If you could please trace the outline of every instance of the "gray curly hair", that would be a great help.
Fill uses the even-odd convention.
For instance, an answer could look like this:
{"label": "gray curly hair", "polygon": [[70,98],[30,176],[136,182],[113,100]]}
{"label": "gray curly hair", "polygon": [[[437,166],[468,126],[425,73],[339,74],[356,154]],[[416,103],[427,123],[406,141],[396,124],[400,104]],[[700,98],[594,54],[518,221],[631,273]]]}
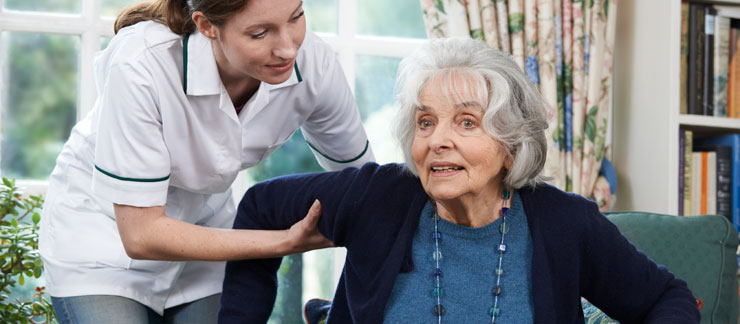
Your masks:
{"label": "gray curly hair", "polygon": [[[449,100],[464,87],[473,87],[479,89],[466,89],[480,93],[484,107],[483,127],[492,137],[501,143],[508,157],[512,159],[511,168],[507,171],[503,181],[506,186],[517,189],[527,185],[533,186],[542,181],[540,174],[545,164],[547,149],[545,131],[548,126],[545,116],[546,104],[537,89],[524,74],[508,53],[493,49],[483,42],[467,38],[447,38],[429,40],[414,53],[400,62],[395,89],[397,103],[399,107],[395,136],[401,147],[408,170],[418,177],[418,171],[414,165],[411,150],[415,135],[416,124],[415,115],[420,104],[419,95],[429,81],[433,79],[443,80],[451,90],[446,94]],[[455,81],[455,75],[465,75],[474,81],[461,85]]]}

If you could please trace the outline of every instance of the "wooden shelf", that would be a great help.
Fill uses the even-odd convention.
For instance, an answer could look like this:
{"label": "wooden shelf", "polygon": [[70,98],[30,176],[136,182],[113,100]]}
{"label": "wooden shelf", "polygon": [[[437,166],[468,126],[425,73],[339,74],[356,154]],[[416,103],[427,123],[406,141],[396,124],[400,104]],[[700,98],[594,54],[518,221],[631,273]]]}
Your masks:
{"label": "wooden shelf", "polygon": [[726,5],[736,5],[740,4],[740,0],[692,0],[692,2],[701,3],[713,4]]}
{"label": "wooden shelf", "polygon": [[736,133],[740,132],[740,119],[732,118],[695,115],[679,115],[679,124],[682,129],[688,129],[693,131],[698,135],[706,134],[710,133],[716,135],[723,134]]}

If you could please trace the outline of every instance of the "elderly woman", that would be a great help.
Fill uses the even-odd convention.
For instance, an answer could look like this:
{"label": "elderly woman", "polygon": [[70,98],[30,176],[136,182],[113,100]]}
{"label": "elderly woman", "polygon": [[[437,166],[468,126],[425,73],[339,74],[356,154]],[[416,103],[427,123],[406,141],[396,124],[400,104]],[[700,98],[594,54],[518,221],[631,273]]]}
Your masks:
{"label": "elderly woman", "polygon": [[[546,157],[544,102],[508,54],[491,49],[479,41],[459,39],[432,40],[401,63],[397,88],[400,107],[397,134],[405,154],[406,165],[367,165],[338,172],[297,175],[269,180],[251,188],[240,203],[235,228],[283,229],[298,221],[314,200],[320,200],[323,213],[317,227],[334,245],[347,247],[347,258],[327,323],[584,323],[580,300],[582,296],[622,323],[698,323],[699,315],[694,298],[684,282],[637,251],[601,213],[593,202],[542,183],[539,176]],[[230,262],[227,266],[219,317],[221,323],[266,323],[274,303],[279,259]]]}

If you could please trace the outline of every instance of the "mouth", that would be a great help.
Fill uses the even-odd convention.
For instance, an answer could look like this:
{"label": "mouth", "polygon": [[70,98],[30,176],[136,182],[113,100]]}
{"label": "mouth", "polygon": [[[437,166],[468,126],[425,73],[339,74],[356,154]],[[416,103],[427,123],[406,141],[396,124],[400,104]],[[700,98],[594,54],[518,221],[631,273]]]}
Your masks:
{"label": "mouth", "polygon": [[279,73],[282,73],[287,71],[291,69],[293,64],[292,60],[289,61],[275,64],[268,64],[267,67],[268,67]]}
{"label": "mouth", "polygon": [[465,168],[459,165],[448,163],[432,163],[430,166],[430,171],[433,176],[448,176],[453,175],[465,169]]}

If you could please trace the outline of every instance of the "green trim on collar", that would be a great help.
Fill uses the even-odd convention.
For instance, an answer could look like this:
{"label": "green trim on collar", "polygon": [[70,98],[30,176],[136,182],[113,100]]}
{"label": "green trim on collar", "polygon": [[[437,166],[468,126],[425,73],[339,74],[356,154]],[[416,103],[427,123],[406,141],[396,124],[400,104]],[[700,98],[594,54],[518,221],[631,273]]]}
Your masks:
{"label": "green trim on collar", "polygon": [[121,177],[106,171],[96,165],[93,167],[99,171],[104,174],[115,179],[124,181],[141,182],[158,182],[168,180],[170,177],[170,175],[160,178],[151,178],[147,179],[137,178],[131,178]]}
{"label": "green trim on collar", "polygon": [[332,158],[325,154],[320,151],[310,143],[311,142],[306,141],[309,147],[318,153],[322,156],[333,162],[338,163],[348,163],[353,162],[357,160],[363,156],[367,151],[369,146],[369,140],[366,140],[366,145],[364,149],[360,154],[353,158],[346,160],[337,160]]}
{"label": "green trim on collar", "polygon": [[186,95],[187,93],[187,76],[188,68],[187,70],[188,64],[188,45],[190,34],[189,34],[184,37],[183,42],[183,89],[185,93]]}
{"label": "green trim on collar", "polygon": [[297,61],[294,61],[294,69],[296,73],[298,81],[298,82],[302,82],[302,77],[299,69],[297,65]]}

